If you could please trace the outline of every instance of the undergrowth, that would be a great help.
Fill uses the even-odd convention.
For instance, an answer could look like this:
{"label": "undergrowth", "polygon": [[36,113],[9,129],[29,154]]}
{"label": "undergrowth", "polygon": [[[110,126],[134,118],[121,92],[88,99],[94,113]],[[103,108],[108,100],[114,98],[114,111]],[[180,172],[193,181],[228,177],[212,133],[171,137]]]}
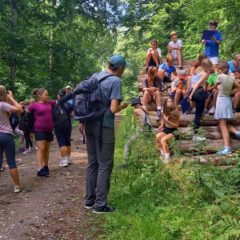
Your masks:
{"label": "undergrowth", "polygon": [[160,161],[159,156],[155,149],[154,142],[154,136],[148,133],[142,133],[137,141],[132,144],[129,158],[125,163],[122,157],[122,150],[127,138],[132,134],[131,125],[131,114],[129,112],[118,129],[115,159],[115,166],[112,178],[111,188],[111,192],[109,200],[111,204],[117,207],[117,213],[106,215],[106,235],[102,237],[103,239],[134,240],[176,240],[180,239],[185,240],[206,240],[210,239],[225,240],[231,240],[240,239],[240,163],[235,168],[223,169],[210,165],[200,165],[191,161],[181,163],[177,162],[165,165]]}

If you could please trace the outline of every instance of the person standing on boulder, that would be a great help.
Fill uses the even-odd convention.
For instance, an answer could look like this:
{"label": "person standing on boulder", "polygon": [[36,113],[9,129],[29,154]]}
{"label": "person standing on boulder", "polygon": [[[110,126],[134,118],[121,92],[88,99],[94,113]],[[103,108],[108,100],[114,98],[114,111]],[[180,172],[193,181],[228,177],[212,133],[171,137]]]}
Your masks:
{"label": "person standing on boulder", "polygon": [[112,172],[114,157],[115,138],[114,131],[114,121],[115,113],[119,112],[127,107],[128,103],[121,103],[122,99],[122,83],[120,78],[124,72],[126,64],[125,59],[120,55],[115,55],[111,57],[107,70],[101,72],[96,74],[97,79],[104,79],[99,85],[103,98],[104,102],[108,107],[102,118],[86,122],[85,127],[86,140],[88,157],[88,164],[86,178],[86,190],[85,203],[84,207],[87,209],[93,209],[93,213],[103,213],[114,212],[115,208],[108,206],[107,201],[107,197],[110,187],[110,177]]}
{"label": "person standing on boulder", "polygon": [[213,20],[212,19],[209,23],[209,29],[207,32],[206,30],[203,32],[206,32],[205,37],[203,33],[202,40],[202,44],[206,45],[205,46],[205,54],[208,59],[212,62],[213,66],[215,72],[218,72],[218,67],[219,49],[219,45],[220,45],[222,41],[222,37],[221,34],[217,29],[218,24],[217,21]]}

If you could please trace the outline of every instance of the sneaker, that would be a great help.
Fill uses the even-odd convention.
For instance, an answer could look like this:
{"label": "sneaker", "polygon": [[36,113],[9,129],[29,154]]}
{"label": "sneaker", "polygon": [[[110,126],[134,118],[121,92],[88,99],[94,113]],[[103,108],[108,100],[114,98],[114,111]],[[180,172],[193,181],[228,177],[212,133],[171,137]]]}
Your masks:
{"label": "sneaker", "polygon": [[46,166],[44,167],[37,172],[37,176],[41,177],[45,177],[49,176],[49,170],[46,169],[49,167]]}
{"label": "sneaker", "polygon": [[59,163],[59,166],[62,167],[67,167],[68,165],[68,160],[66,158],[62,158]]}
{"label": "sneaker", "polygon": [[196,108],[194,108],[191,110],[191,114],[195,114],[196,112]]}
{"label": "sneaker", "polygon": [[212,106],[210,110],[208,111],[209,115],[214,115],[215,111],[215,106]]}
{"label": "sneaker", "polygon": [[194,135],[193,137],[193,141],[199,142],[204,141],[207,139],[205,137],[197,136],[199,135]]}
{"label": "sneaker", "polygon": [[48,177],[50,173],[48,166],[44,166],[43,170],[44,168],[47,174]]}
{"label": "sneaker", "polygon": [[93,208],[94,204],[86,204],[85,203],[84,208],[88,210]]}
{"label": "sneaker", "polygon": [[27,150],[23,151],[22,154],[26,154],[30,152],[28,148]]}
{"label": "sneaker", "polygon": [[68,165],[70,165],[72,163],[70,157],[68,157],[67,160]]}
{"label": "sneaker", "polygon": [[14,187],[14,191],[13,189],[14,193],[18,193],[22,191],[21,190],[20,186],[16,185]]}
{"label": "sneaker", "polygon": [[161,110],[157,110],[156,113],[156,119],[157,121],[161,119]]}
{"label": "sneaker", "polygon": [[240,139],[240,131],[237,131],[235,134],[236,138],[239,139]]}
{"label": "sneaker", "polygon": [[101,207],[93,208],[93,213],[99,214],[106,213],[111,213],[116,211],[116,208],[107,206],[103,206],[105,207]]}
{"label": "sneaker", "polygon": [[225,147],[224,149],[217,152],[218,155],[227,155],[232,154],[232,149],[229,147]]}

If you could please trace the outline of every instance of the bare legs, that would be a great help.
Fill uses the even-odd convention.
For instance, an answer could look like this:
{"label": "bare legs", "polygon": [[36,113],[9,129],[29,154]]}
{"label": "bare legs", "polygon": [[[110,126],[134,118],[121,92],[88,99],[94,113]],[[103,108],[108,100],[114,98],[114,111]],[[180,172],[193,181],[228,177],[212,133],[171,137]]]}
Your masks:
{"label": "bare legs", "polygon": [[40,169],[44,167],[44,166],[48,166],[49,156],[49,149],[51,142],[45,141],[47,140],[43,140],[41,141],[37,141],[37,163],[38,169]]}

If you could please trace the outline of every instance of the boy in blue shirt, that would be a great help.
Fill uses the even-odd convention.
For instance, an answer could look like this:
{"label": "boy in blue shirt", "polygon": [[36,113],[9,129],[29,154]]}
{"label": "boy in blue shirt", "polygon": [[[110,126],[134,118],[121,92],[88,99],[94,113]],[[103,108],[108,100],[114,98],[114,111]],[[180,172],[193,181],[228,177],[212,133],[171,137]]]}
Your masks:
{"label": "boy in blue shirt", "polygon": [[222,41],[222,37],[220,32],[218,30],[217,32],[217,27],[218,23],[214,20],[211,20],[209,23],[209,30],[214,32],[210,40],[206,39],[202,39],[202,44],[205,44],[205,54],[210,61],[212,62],[215,73],[216,72],[218,71],[218,65],[219,49],[219,45],[220,45]]}

